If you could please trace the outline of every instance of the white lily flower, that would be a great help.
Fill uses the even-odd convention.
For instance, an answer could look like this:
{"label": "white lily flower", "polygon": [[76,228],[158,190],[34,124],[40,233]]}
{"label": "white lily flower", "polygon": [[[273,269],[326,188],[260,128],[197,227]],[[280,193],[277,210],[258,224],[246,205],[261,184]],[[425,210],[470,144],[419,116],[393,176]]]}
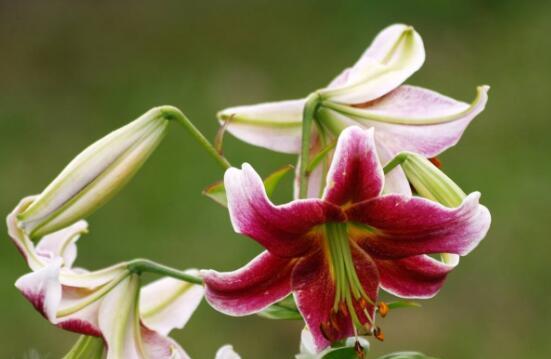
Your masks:
{"label": "white lily flower", "polygon": [[[87,228],[87,224],[84,220],[43,237],[35,247],[28,236],[17,224],[17,215],[36,199],[32,196],[24,199],[8,217],[7,222],[10,236],[27,261],[32,271],[19,278],[15,285],[43,316],[58,327],[85,335],[102,337],[106,343],[108,359],[121,358],[135,359],[158,358],[185,359],[189,357],[179,345],[167,336],[172,329],[183,327],[199,304],[203,296],[203,287],[171,278],[162,278],[140,289],[139,275],[132,273],[125,262],[104,269],[90,272],[84,269],[72,267],[77,251],[75,242]],[[196,270],[188,270],[188,274],[197,274]]]}
{"label": "white lily flower", "polygon": [[[424,88],[401,84],[421,67],[425,59],[423,40],[411,26],[395,24],[381,31],[356,63],[344,71],[327,86],[316,91],[320,99],[315,117],[328,137],[326,145],[343,129],[352,125],[357,125],[367,128],[376,128],[375,137],[379,158],[385,164],[401,151],[411,151],[427,157],[434,157],[457,143],[468,125],[486,106],[488,86],[480,86],[475,99],[470,105]],[[284,153],[300,153],[301,147],[303,110],[306,102],[306,98],[227,108],[218,113],[218,118],[235,137],[251,144]],[[387,175],[385,191],[411,195],[411,191],[403,172],[399,167]],[[323,181],[319,165],[310,175],[308,197],[319,196]],[[312,152],[317,153],[323,148],[318,131],[314,129],[312,140]]]}
{"label": "white lily flower", "polygon": [[131,179],[159,144],[166,134],[169,120],[174,113],[178,110],[169,106],[162,106],[150,110],[134,121],[114,131],[92,144],[72,160],[65,168],[29,206],[18,217],[22,229],[33,237],[39,237],[65,227],[79,219],[85,218],[106,202]]}

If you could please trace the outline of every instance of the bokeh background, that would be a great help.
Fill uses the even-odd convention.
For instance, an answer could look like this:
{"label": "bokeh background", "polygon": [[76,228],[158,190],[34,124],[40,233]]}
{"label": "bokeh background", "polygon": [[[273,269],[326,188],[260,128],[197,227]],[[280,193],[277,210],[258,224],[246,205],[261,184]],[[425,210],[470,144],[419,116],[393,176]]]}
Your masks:
{"label": "bokeh background", "polygon": [[[171,104],[182,108],[211,139],[216,132],[215,112],[226,106],[300,97],[321,86],[358,57],[381,28],[398,21],[412,24],[422,34],[428,55],[425,67],[408,81],[471,102],[478,84],[492,85],[488,109],[470,126],[460,144],[441,156],[446,170],[466,191],[480,190],[493,215],[493,226],[485,241],[450,277],[441,294],[418,309],[395,311],[382,323],[388,341],[372,345],[373,356],[395,350],[415,349],[446,359],[482,358],[551,358],[550,323],[550,227],[551,81],[551,3],[540,1],[477,0],[323,1],[269,0],[213,1],[0,1],[0,213],[7,214],[22,196],[39,192],[75,154],[91,142],[156,105]],[[180,127],[174,126],[163,144],[125,190],[91,218],[91,233],[80,240],[79,264],[93,269],[129,258],[146,256],[173,266],[234,270],[261,250],[254,242],[233,233],[225,210],[200,195],[202,188],[222,177],[222,172]],[[299,323],[269,321],[256,317],[232,319],[217,313],[204,304],[184,329],[173,334],[194,358],[211,358],[220,345],[231,342],[244,358],[289,358],[298,350]],[[5,234],[0,244],[0,358],[24,358],[31,349],[47,358],[59,358],[78,336],[54,328],[38,315],[13,287],[14,280],[28,269]],[[227,136],[224,150],[232,163],[251,162],[263,175],[295,159],[291,156],[276,154],[244,144]],[[290,178],[276,193],[280,201],[290,199]]]}

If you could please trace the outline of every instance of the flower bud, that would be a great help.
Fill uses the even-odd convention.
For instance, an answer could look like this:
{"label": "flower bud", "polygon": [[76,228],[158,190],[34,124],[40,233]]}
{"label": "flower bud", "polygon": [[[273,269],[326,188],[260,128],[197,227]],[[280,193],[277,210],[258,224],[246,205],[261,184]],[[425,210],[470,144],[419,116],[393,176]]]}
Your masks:
{"label": "flower bud", "polygon": [[[453,208],[461,205],[466,195],[460,187],[443,172],[439,169],[429,160],[419,154],[408,152],[401,152],[398,157],[402,156],[402,161],[401,166],[405,173],[408,180],[420,196],[437,202],[447,207]],[[451,265],[457,265],[459,261],[459,256],[455,254],[445,253],[441,253],[441,258],[444,263]]]}
{"label": "flower bud", "polygon": [[418,154],[407,152],[403,152],[398,156],[404,156],[404,161],[400,164],[408,179],[419,195],[426,198],[437,202],[448,207],[456,207],[461,204],[466,195],[457,184],[450,179],[450,178],[427,159]]}
{"label": "flower bud", "polygon": [[72,160],[65,168],[18,218],[20,227],[32,237],[39,237],[64,227],[80,219],[85,218],[105,203],[131,179],[162,140],[167,130],[168,122],[179,110],[169,106],[162,106],[150,110],[134,121],[114,131],[92,144]]}

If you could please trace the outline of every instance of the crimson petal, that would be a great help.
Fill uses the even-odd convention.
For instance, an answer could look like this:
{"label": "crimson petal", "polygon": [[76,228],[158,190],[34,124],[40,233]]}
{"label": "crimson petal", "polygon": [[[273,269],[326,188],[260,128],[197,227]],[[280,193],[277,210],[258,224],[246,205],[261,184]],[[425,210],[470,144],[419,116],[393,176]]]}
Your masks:
{"label": "crimson petal", "polygon": [[213,270],[200,271],[205,283],[205,298],[215,309],[223,313],[234,316],[241,316],[256,313],[261,311],[270,305],[286,297],[291,291],[291,272],[296,260],[277,257],[266,251],[258,256],[241,269],[231,272],[220,273]]}
{"label": "crimson petal", "polygon": [[431,253],[450,253],[465,255],[475,248],[484,237],[489,228],[491,220],[490,214],[486,207],[479,204],[480,193],[476,192],[466,197],[462,204],[456,208],[448,208],[434,202],[418,197],[408,197],[396,194],[382,196],[378,198],[360,203],[349,208],[346,212],[350,221],[360,222],[370,227],[370,230],[359,230],[351,231],[351,236],[370,254],[381,259],[400,258]]}
{"label": "crimson petal", "polygon": [[359,202],[376,197],[381,193],[384,181],[384,175],[375,148],[374,134],[372,129],[364,130],[355,126],[345,129],[340,135],[332,162],[327,177],[327,185],[323,197],[323,199],[335,204],[340,205]]}
{"label": "crimson petal", "polygon": [[434,297],[443,285],[447,275],[456,266],[445,264],[437,260],[425,255],[419,255],[396,260],[386,260],[376,259],[375,261],[378,267],[381,279],[381,287],[386,291],[401,298],[412,298],[425,299]]}
{"label": "crimson petal", "polygon": [[297,200],[285,205],[276,206],[271,203],[266,194],[264,186],[260,177],[249,164],[244,164],[241,170],[233,168],[226,171],[224,180],[227,193],[230,217],[235,231],[246,235],[257,241],[273,254],[282,257],[298,257],[311,249],[319,235],[313,228],[318,225],[330,221],[340,221],[345,220],[342,211],[337,207],[329,203],[317,199]]}

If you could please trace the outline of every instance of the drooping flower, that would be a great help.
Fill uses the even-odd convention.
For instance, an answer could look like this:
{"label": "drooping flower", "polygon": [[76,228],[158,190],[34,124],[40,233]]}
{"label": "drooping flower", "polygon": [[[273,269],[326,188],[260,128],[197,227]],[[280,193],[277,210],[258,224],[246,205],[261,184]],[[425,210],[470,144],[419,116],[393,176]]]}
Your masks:
{"label": "drooping flower", "polygon": [[469,254],[485,236],[490,224],[490,214],[484,206],[480,205],[478,192],[467,195],[458,207],[450,208],[424,198],[397,194],[382,194],[384,176],[375,147],[373,129],[365,130],[351,126],[340,134],[322,198],[301,199],[282,205],[272,205],[266,194],[260,177],[248,164],[244,164],[241,170],[233,168],[226,172],[225,179],[230,217],[235,231],[247,235],[267,249],[244,267],[233,272],[222,273],[210,270],[202,272],[206,287],[206,299],[216,309],[227,314],[237,316],[256,313],[292,293],[314,339],[319,352],[332,342],[358,334],[367,334],[376,330],[374,316],[379,286],[395,295],[408,298],[427,298],[435,295],[456,263],[442,263],[427,254],[436,253]]}
{"label": "drooping flower", "polygon": [[154,358],[189,358],[183,349],[166,335],[173,329],[183,327],[203,297],[203,287],[171,278],[163,278],[147,285],[140,289],[140,277],[128,269],[128,263],[124,262],[104,269],[90,272],[81,268],[73,267],[77,252],[75,243],[81,234],[87,231],[87,223],[83,220],[41,238],[36,246],[18,225],[17,215],[36,199],[32,196],[24,199],[8,217],[7,222],[10,236],[27,261],[32,271],[16,280],[16,286],[35,308],[50,322],[61,328],[85,335],[103,337],[107,348],[107,358],[127,358],[131,359]]}
{"label": "drooping flower", "polygon": [[[461,102],[424,88],[401,84],[422,66],[425,56],[422,39],[412,27],[396,23],[381,31],[356,63],[351,67],[345,70],[326,87],[315,91],[319,96],[319,106],[315,116],[319,130],[314,133],[311,150],[316,153],[323,147],[321,137],[334,137],[346,127],[353,125],[376,129],[375,142],[380,160],[385,164],[401,151],[410,151],[429,157],[433,157],[456,144],[471,120],[483,110],[486,105],[488,86],[481,86],[472,104]],[[218,117],[228,131],[243,141],[276,151],[288,153],[299,153],[301,146],[303,109],[307,99],[299,99],[228,108],[218,112]],[[390,192],[411,193],[401,168],[396,168],[386,178],[386,189]],[[319,168],[310,175],[309,197],[318,197],[323,187],[323,172]],[[325,138],[326,146],[332,139]]]}

